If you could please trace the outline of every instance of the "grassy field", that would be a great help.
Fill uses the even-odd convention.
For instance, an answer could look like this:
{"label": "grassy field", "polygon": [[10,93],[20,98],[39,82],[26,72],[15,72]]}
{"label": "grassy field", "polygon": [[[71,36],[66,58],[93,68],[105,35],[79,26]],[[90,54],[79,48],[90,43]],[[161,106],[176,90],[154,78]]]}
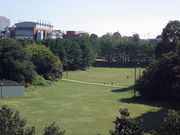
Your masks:
{"label": "grassy field", "polygon": [[[123,85],[128,86],[133,85],[135,81],[135,69],[133,68],[89,68],[91,69],[87,69],[87,71],[69,71],[68,73],[68,77],[66,71],[64,74],[64,78],[66,78],[76,80],[85,81],[89,82],[102,83],[111,84],[113,82],[114,85],[118,85],[122,86]],[[142,73],[143,70],[145,70],[141,68],[140,71],[140,75],[139,73],[139,69],[136,70],[137,72],[136,78],[138,78]]]}
{"label": "grassy field", "polygon": [[[71,79],[101,83],[106,82],[115,82],[119,85],[129,85],[125,88],[117,88],[102,86],[91,85],[64,81],[61,80],[55,83],[51,86],[45,87],[31,87],[27,89],[24,98],[10,99],[0,99],[0,104],[7,104],[11,106],[20,111],[22,117],[28,120],[28,125],[32,125],[36,126],[36,135],[41,135],[44,127],[53,122],[57,122],[60,127],[66,131],[66,135],[96,135],[100,133],[104,135],[108,133],[114,126],[113,122],[118,114],[118,110],[121,108],[128,108],[131,113],[132,113],[132,117],[138,117],[143,119],[146,121],[144,123],[147,130],[148,131],[160,124],[164,114],[167,110],[169,108],[168,105],[162,104],[158,102],[148,102],[137,98],[133,98],[133,93],[131,85],[133,84],[133,69],[121,69],[99,68],[92,68],[87,71],[71,72],[69,73],[68,78]],[[125,77],[128,73],[129,79]]]}

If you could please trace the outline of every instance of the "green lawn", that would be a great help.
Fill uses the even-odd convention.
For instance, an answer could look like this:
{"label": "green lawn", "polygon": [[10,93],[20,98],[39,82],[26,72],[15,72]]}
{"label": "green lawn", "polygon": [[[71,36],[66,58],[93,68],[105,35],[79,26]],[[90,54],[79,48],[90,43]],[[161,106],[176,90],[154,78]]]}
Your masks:
{"label": "green lawn", "polygon": [[[119,88],[119,89],[111,87],[100,86],[69,82],[64,81],[60,80],[52,86],[44,87],[31,87],[27,89],[24,98],[14,99],[0,99],[0,104],[7,104],[11,106],[20,111],[22,117],[27,119],[28,125],[32,125],[36,126],[36,135],[41,135],[44,127],[53,122],[57,122],[61,128],[66,130],[66,135],[96,135],[99,133],[104,134],[108,134],[109,130],[113,129],[114,125],[113,122],[118,114],[118,110],[121,108],[128,108],[132,114],[133,117],[138,117],[142,118],[146,120],[145,124],[147,131],[158,125],[161,118],[168,107],[163,104],[156,102],[150,102],[144,101],[137,99],[132,98],[133,94],[132,87],[124,88]],[[133,69],[121,69],[99,68],[92,68],[87,71],[75,72],[69,72],[69,78],[73,79],[93,82],[97,82],[101,83],[105,81],[110,82],[112,81],[122,85],[128,85],[133,84]],[[124,77],[128,72],[131,80]]]}
{"label": "green lawn", "polygon": [[[126,86],[133,85],[135,80],[135,69],[133,68],[89,68],[91,69],[87,69],[87,71],[79,71],[73,72],[75,71],[70,71],[68,72],[68,76],[65,74],[67,74],[65,71],[64,74],[64,78],[66,78],[76,80],[91,82],[102,83],[111,84],[112,81],[114,85],[124,85]],[[139,70],[137,67],[137,73],[136,77],[138,78],[139,76]],[[140,71],[141,74],[144,69],[141,68]]]}

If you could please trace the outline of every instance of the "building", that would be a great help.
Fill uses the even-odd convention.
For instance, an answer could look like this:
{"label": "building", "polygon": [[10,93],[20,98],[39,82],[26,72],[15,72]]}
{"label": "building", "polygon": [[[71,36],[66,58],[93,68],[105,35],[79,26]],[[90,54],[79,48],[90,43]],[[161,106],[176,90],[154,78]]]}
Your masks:
{"label": "building", "polygon": [[15,26],[15,38],[18,39],[30,39],[38,41],[41,40],[46,39],[48,38],[48,34],[51,33],[52,33],[53,29],[53,26],[49,24],[36,22],[19,22],[21,23],[16,23]]}
{"label": "building", "polygon": [[77,37],[80,37],[84,35],[88,35],[88,33],[81,31],[66,31],[66,34],[63,35],[63,38],[69,39]]}
{"label": "building", "polygon": [[64,32],[60,30],[54,30],[50,33],[48,33],[48,38],[53,39],[61,38],[62,40]]}
{"label": "building", "polygon": [[0,98],[9,98],[20,97],[24,96],[25,86],[19,83],[9,80],[0,80]]}
{"label": "building", "polygon": [[9,27],[10,25],[10,19],[6,18],[7,17],[0,16],[0,34],[2,30],[3,32],[5,27]]}

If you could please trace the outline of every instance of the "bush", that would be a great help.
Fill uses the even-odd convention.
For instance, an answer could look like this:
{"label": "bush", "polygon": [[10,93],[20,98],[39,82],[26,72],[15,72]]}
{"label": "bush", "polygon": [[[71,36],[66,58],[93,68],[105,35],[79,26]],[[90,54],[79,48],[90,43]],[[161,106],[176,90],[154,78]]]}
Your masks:
{"label": "bush", "polygon": [[49,83],[49,81],[44,79],[43,77],[38,75],[33,81],[32,84],[36,86],[47,86]]}
{"label": "bush", "polygon": [[130,116],[130,112],[129,114],[128,109],[120,109],[120,117],[117,117],[114,123],[115,123],[115,129],[114,131],[110,131],[110,134],[113,135],[142,135],[144,134],[144,130],[142,126],[142,120],[134,119],[133,119],[128,116]]}
{"label": "bush", "polygon": [[180,100],[180,58],[177,54],[173,53],[169,53],[169,54],[164,55],[158,60],[157,60],[149,66],[143,74],[143,76],[136,82],[135,87],[136,90],[139,91],[140,95],[145,97],[148,98],[167,99],[173,99]]}
{"label": "bush", "polygon": [[62,71],[63,73],[62,66],[61,62],[57,56],[53,55],[53,54],[47,47],[40,45],[30,45],[29,44],[28,49],[32,54],[32,56],[31,60],[35,66],[36,68],[36,70],[38,74],[43,76],[45,79],[52,80],[59,78],[63,77],[62,76]]}
{"label": "bush", "polygon": [[2,105],[0,109],[0,134],[3,135],[31,135],[35,134],[35,128],[33,127],[29,128],[25,127],[26,125],[26,120],[22,119],[21,118],[18,111],[15,111],[7,106],[8,105]]}
{"label": "bush", "polygon": [[57,127],[55,123],[54,123],[50,125],[46,127],[45,126],[44,133],[43,135],[64,135],[65,131],[63,130],[62,132],[61,130],[58,126]]}

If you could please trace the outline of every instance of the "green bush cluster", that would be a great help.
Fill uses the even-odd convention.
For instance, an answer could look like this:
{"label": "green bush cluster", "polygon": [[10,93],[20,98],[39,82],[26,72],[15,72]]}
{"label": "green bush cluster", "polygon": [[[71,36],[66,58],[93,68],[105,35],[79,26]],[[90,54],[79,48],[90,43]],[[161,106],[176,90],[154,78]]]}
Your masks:
{"label": "green bush cluster", "polygon": [[63,71],[61,62],[59,58],[60,57],[55,56],[49,49],[44,46],[32,43],[30,41],[24,42],[21,39],[20,41],[13,39],[0,39],[0,80],[4,79],[9,80],[13,80],[18,82],[29,83],[35,83],[36,81],[36,86],[39,82],[39,84],[45,83],[45,82],[42,78],[38,77],[39,75],[48,80],[54,80],[62,77],[62,73]]}

